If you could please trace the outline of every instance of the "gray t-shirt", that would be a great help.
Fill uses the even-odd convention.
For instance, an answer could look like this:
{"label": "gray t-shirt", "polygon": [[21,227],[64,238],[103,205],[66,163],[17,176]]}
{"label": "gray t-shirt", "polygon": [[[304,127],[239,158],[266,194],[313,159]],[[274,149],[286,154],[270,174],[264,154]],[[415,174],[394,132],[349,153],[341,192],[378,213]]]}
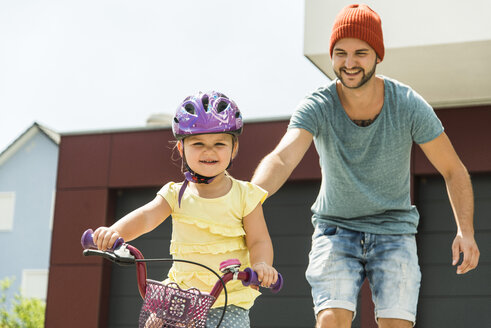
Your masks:
{"label": "gray t-shirt", "polygon": [[443,132],[443,126],[430,105],[411,88],[387,77],[380,76],[384,81],[384,104],[378,118],[369,126],[361,127],[352,122],[341,105],[336,89],[336,80],[325,87],[320,88],[305,98],[292,116],[288,128],[301,128],[310,132],[314,137],[314,143],[319,155],[322,178],[319,194],[312,207],[314,224],[317,220],[324,220],[331,224],[358,231],[381,234],[397,234],[416,233],[419,217],[417,210],[410,202],[410,156],[413,142],[420,144],[433,140]]}

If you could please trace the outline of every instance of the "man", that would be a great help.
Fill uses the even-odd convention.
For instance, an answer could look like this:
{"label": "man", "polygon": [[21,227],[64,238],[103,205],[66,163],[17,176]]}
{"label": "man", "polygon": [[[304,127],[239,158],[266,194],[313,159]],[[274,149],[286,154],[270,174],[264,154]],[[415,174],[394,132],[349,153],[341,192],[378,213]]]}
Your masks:
{"label": "man", "polygon": [[351,5],[344,8],[335,19],[330,42],[331,60],[337,79],[306,97],[292,116],[287,132],[274,150],[261,161],[251,181],[266,189],[272,195],[280,188],[301,160],[313,141],[320,158],[322,181],[318,196],[312,207],[314,231],[306,276],[311,286],[318,327],[349,328],[356,312],[357,295],[365,278],[369,280],[375,305],[375,313],[379,327],[410,327],[414,325],[421,276],[417,256],[415,238],[419,217],[417,210],[410,202],[410,153],[413,142],[417,143],[434,166],[444,177],[457,225],[457,234],[452,246],[452,263],[457,266],[461,252],[464,260],[457,267],[457,274],[464,274],[478,265],[479,251],[474,239],[473,220],[473,194],[469,175],[453,148],[432,108],[411,88],[389,78],[375,75],[376,67],[384,58],[384,46],[380,17],[366,5]]}

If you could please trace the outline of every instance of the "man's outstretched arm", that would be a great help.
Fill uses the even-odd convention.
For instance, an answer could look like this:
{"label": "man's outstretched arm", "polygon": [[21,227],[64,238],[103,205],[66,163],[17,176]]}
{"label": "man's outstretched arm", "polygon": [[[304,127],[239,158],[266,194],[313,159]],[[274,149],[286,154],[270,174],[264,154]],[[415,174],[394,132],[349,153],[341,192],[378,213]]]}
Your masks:
{"label": "man's outstretched arm", "polygon": [[271,153],[264,157],[256,169],[251,181],[268,191],[269,196],[273,195],[286,181],[292,172],[299,163],[312,143],[313,137],[311,133],[306,130],[297,128],[287,129],[287,131],[277,146]]}

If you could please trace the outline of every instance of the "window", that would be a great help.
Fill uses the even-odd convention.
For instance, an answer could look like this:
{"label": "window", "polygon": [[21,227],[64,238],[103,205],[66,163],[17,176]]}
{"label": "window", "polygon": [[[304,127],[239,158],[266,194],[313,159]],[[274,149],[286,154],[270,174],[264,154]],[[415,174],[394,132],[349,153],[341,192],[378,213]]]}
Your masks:
{"label": "window", "polygon": [[15,198],[15,192],[0,192],[0,231],[10,231],[13,229]]}
{"label": "window", "polygon": [[48,276],[48,269],[27,269],[22,271],[22,275],[21,292],[22,296],[30,298],[37,298],[45,301],[47,296]]}

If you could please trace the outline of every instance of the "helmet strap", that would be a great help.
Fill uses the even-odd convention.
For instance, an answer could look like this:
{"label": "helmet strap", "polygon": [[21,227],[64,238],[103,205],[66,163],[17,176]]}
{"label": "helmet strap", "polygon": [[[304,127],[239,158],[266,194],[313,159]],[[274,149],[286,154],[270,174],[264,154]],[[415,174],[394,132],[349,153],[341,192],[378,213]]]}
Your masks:
{"label": "helmet strap", "polygon": [[184,162],[184,167],[185,165],[186,170],[184,173],[185,179],[190,182],[201,184],[208,184],[212,182],[216,176],[211,177],[207,177],[199,174],[195,172],[188,166],[186,162]]}
{"label": "helmet strap", "polygon": [[191,182],[202,184],[208,184],[212,182],[216,176],[210,177],[206,177],[199,174],[191,170],[188,165],[185,163],[184,164],[187,169],[188,170],[184,172],[185,180],[182,185],[179,191],[178,200],[178,204],[180,208],[180,206],[182,197],[186,188],[190,181]]}

